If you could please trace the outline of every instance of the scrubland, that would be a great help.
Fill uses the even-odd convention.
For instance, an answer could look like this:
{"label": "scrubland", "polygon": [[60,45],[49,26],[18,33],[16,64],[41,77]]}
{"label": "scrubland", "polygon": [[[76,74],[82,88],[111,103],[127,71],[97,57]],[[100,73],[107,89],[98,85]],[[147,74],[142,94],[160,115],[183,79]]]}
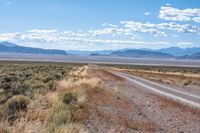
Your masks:
{"label": "scrubland", "polygon": [[[115,75],[106,70],[112,69],[129,72],[133,70],[116,67],[110,67],[90,65],[75,64],[53,63],[42,63],[8,62],[2,62],[0,66],[0,133],[84,133],[91,133],[96,132],[105,133],[109,132],[110,133],[120,132],[124,133],[129,132],[172,132],[191,131],[195,132],[200,131],[199,127],[200,119],[198,111],[189,109],[168,99],[140,90],[132,84],[129,84],[126,80]],[[144,71],[138,68],[133,71]]]}
{"label": "scrubland", "polygon": [[64,81],[68,79],[71,71],[76,68],[82,66],[77,64],[48,63],[20,62],[0,62],[0,76],[1,74],[0,83],[0,132],[10,132],[15,133],[24,132],[40,132],[44,133],[57,132],[64,132],[63,125],[66,123],[70,123],[68,126],[69,127],[66,132],[70,131],[73,132],[73,127],[77,130],[82,126],[78,124],[71,123],[70,122],[72,118],[72,107],[74,107],[73,110],[75,110],[80,107],[83,107],[84,102],[79,105],[74,106],[76,102],[80,100],[84,101],[84,94],[63,90],[63,94],[61,91],[62,86],[59,85]]}

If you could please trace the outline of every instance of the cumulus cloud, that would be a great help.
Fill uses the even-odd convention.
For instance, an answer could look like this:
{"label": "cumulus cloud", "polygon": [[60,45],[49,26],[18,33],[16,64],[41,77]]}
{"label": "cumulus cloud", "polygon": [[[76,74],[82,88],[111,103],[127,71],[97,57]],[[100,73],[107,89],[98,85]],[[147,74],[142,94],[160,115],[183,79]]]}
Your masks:
{"label": "cumulus cloud", "polygon": [[41,29],[34,29],[27,31],[31,33],[43,34],[54,33],[58,32],[58,30],[54,29],[47,30]]}
{"label": "cumulus cloud", "polygon": [[159,29],[167,30],[171,30],[176,31],[180,33],[198,33],[199,31],[199,27],[188,24],[179,24],[172,22],[168,23],[164,23],[156,24],[156,27]]}
{"label": "cumulus cloud", "polygon": [[163,20],[179,21],[193,21],[199,23],[200,23],[199,19],[200,15],[200,9],[196,8],[192,8],[184,9],[183,10],[175,8],[168,6],[162,6],[159,13],[159,18]]}
{"label": "cumulus cloud", "polygon": [[103,23],[102,26],[107,26],[115,28],[119,27],[118,26],[113,24]]}
{"label": "cumulus cloud", "polygon": [[110,27],[112,28],[106,28],[95,30],[89,30],[88,33],[89,33],[93,36],[106,35],[114,35],[112,36],[121,34],[121,29],[117,28]]}
{"label": "cumulus cloud", "polygon": [[177,43],[178,46],[183,47],[188,47],[193,45],[193,43],[191,42],[181,42]]}
{"label": "cumulus cloud", "polygon": [[192,20],[198,23],[200,23],[200,17],[196,17],[192,18]]}
{"label": "cumulus cloud", "polygon": [[121,21],[121,24],[123,24],[125,28],[128,28],[124,31],[130,31],[137,32],[148,33],[152,34],[156,36],[167,36],[167,34],[163,31],[159,31],[162,30],[169,30],[176,31],[180,33],[198,33],[199,31],[199,27],[188,24],[178,24],[174,22],[166,23],[157,23],[159,24],[152,23],[148,23],[150,22],[145,23],[130,21]]}
{"label": "cumulus cloud", "polygon": [[[0,41],[4,41],[19,42],[26,45],[31,43],[42,44],[53,44],[55,47],[58,46],[66,49],[70,47],[83,46],[83,45],[88,46],[95,46],[96,44],[107,45],[112,45],[122,46],[124,45],[129,46],[133,46],[138,45],[136,46],[143,45],[169,45],[167,44],[169,43],[160,41],[156,42],[141,41],[137,41],[129,39],[108,39],[104,38],[104,39],[95,38],[91,38],[89,34],[88,36],[88,33],[76,33],[68,31],[64,31],[50,30],[31,30],[24,33],[12,33],[0,34]],[[54,47],[49,46],[52,48]],[[86,34],[85,36],[83,35]],[[43,46],[38,46],[41,47]]]}
{"label": "cumulus cloud", "polygon": [[149,23],[145,23],[130,21],[122,21],[120,22],[124,27],[123,33],[124,32],[131,32],[146,33],[151,34],[155,36],[167,36],[165,33],[165,32],[160,31],[156,29],[154,29],[154,28],[156,24]]}
{"label": "cumulus cloud", "polygon": [[[79,46],[83,48],[87,46],[91,48],[96,46],[104,46],[101,48],[106,48],[106,45],[116,47],[113,45],[130,47],[136,46],[140,47],[153,46],[162,47],[160,46],[165,46],[165,47],[170,45],[170,43],[164,41],[160,38],[160,41],[155,41],[156,40],[151,38],[157,37],[163,37],[168,36],[168,34],[172,37],[177,38],[179,35],[179,33],[195,34],[199,35],[199,27],[193,25],[187,24],[179,24],[174,22],[166,23],[152,23],[146,22],[146,23],[131,21],[120,21],[119,25],[106,24],[102,24],[103,28],[95,29],[84,31],[75,31],[77,32],[69,31],[60,31],[56,29],[33,29],[26,32],[20,33],[19,32],[11,33],[0,34],[0,41],[8,41],[15,42],[20,44],[24,44],[24,46],[29,46],[26,44],[36,44],[42,47],[41,44],[45,46],[51,45],[49,48],[57,48],[58,47],[64,49],[75,48],[79,48]],[[181,46],[191,45],[193,44],[185,43],[181,42],[176,45]],[[143,39],[144,35],[148,35],[151,39],[144,41]],[[154,41],[148,41],[153,39]],[[51,46],[56,46],[52,47]]]}

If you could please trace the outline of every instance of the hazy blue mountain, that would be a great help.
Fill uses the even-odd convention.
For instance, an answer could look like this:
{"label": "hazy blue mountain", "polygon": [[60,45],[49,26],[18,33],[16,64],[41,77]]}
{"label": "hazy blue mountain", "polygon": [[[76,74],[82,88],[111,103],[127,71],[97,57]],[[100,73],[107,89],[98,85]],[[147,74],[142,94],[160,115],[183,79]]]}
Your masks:
{"label": "hazy blue mountain", "polygon": [[5,41],[6,42],[0,42],[0,45],[3,45],[8,47],[12,47],[17,46],[16,44]]}
{"label": "hazy blue mountain", "polygon": [[185,48],[185,49],[177,47],[172,47],[168,48],[164,48],[157,51],[161,52],[174,55],[175,56],[181,56],[190,55],[200,52],[200,48],[195,48],[197,47],[191,48]]}
{"label": "hazy blue mountain", "polygon": [[90,56],[102,56],[104,54],[92,53],[91,52]]}
{"label": "hazy blue mountain", "polygon": [[20,46],[16,44],[8,42],[0,42],[0,52],[7,53],[17,53],[32,54],[54,54],[63,55],[67,55],[67,53],[66,52],[62,50],[46,49],[35,48],[27,47]]}
{"label": "hazy blue mountain", "polygon": [[190,55],[186,55],[181,57],[183,59],[190,59],[199,60],[200,58],[200,52]]}
{"label": "hazy blue mountain", "polygon": [[78,55],[91,55],[95,54],[102,55],[107,55],[113,52],[112,50],[108,50],[96,51],[80,51],[76,50],[78,51],[69,50],[65,52],[69,53],[67,54]]}
{"label": "hazy blue mountain", "polygon": [[160,52],[154,51],[150,51],[135,49],[128,49],[130,50],[120,51],[120,50],[112,52],[110,55],[111,56],[115,56],[128,57],[132,57],[147,58],[173,58],[173,55],[168,54]]}

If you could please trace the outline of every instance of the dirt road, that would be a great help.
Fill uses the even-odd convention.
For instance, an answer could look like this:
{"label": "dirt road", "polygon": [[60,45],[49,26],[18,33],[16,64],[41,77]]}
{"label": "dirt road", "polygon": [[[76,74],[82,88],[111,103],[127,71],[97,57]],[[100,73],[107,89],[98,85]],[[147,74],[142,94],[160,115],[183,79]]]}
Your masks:
{"label": "dirt road", "polygon": [[149,90],[160,94],[178,101],[184,103],[182,104],[187,104],[187,105],[200,108],[200,96],[198,95],[192,94],[187,92],[181,91],[177,89],[173,89],[172,87],[168,87],[168,86],[153,82],[143,78],[127,74],[119,72],[115,72],[113,71],[112,73],[125,79],[138,86],[143,89],[147,89],[149,92]]}

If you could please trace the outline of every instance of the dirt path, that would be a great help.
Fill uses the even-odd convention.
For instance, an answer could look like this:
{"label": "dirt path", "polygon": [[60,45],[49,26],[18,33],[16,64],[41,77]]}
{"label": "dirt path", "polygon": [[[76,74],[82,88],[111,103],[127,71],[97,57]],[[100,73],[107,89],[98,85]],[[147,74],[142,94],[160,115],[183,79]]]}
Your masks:
{"label": "dirt path", "polygon": [[157,93],[167,97],[175,100],[178,101],[182,102],[183,104],[187,104],[188,106],[192,106],[196,107],[200,109],[200,95],[198,95],[183,91],[184,90],[180,91],[180,89],[173,89],[173,87],[168,87],[170,86],[160,84],[143,78],[127,74],[119,72],[111,72],[129,81],[133,84],[135,84],[144,89],[152,91],[152,93]]}

